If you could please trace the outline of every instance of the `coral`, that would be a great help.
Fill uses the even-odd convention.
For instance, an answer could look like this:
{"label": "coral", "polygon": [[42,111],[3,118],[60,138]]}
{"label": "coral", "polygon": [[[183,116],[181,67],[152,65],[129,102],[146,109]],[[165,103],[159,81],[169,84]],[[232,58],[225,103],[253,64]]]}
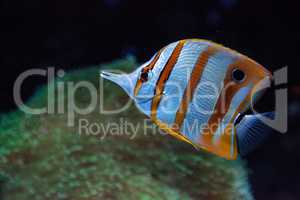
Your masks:
{"label": "coral", "polygon": [[[181,142],[167,135],[160,134],[157,129],[145,130],[144,121],[145,117],[133,106],[119,114],[105,115],[100,113],[99,106],[89,114],[76,114],[74,126],[67,126],[67,89],[58,91],[55,87],[57,96],[64,94],[63,100],[53,97],[55,106],[64,105],[64,113],[34,115],[26,114],[20,111],[2,115],[0,120],[0,198],[5,200],[16,199],[20,200],[29,199],[75,199],[80,200],[87,199],[91,200],[98,199],[187,199],[252,199],[247,178],[247,170],[243,161],[228,161],[202,151],[198,151],[189,145]],[[106,108],[120,108],[128,99],[127,95],[117,86],[107,82],[99,83],[99,71],[100,67],[119,69],[130,71],[137,65],[134,58],[129,58],[101,66],[97,66],[68,72],[64,77],[53,80],[54,86],[59,82],[66,84],[70,82],[88,81],[94,85],[98,93],[98,103],[103,101]],[[79,119],[86,119],[90,123],[107,124],[112,121],[118,123],[122,120],[131,122],[139,127],[136,135],[126,135],[119,130],[113,131],[105,137],[102,132],[95,134],[79,133]],[[47,106],[47,94],[49,89],[45,86],[40,88],[27,104],[33,107]],[[79,88],[75,94],[76,106],[84,107],[91,101],[87,89]],[[100,85],[104,87],[103,97],[100,92]],[[150,121],[146,125],[151,126]]]}

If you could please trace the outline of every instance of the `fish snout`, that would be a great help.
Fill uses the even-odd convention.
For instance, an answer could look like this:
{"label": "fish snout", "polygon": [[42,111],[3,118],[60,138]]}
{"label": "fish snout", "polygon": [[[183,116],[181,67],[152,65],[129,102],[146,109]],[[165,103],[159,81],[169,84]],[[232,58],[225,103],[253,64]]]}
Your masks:
{"label": "fish snout", "polygon": [[107,70],[102,70],[100,74],[101,77],[107,80],[109,80],[116,84],[120,87],[132,98],[133,98],[134,81],[130,75],[130,74],[121,73],[111,72]]}

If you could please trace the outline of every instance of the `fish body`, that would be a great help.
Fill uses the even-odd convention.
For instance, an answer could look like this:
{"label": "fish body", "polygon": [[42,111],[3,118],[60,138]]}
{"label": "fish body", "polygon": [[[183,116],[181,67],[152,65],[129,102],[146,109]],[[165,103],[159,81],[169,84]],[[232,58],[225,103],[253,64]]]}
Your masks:
{"label": "fish body", "polygon": [[[102,72],[102,77],[110,80],[122,87],[135,102],[136,106],[156,124],[162,129],[173,136],[192,145],[197,148],[204,149],[212,153],[227,159],[236,159],[239,153],[244,153],[256,145],[255,137],[262,138],[263,134],[254,131],[250,128],[255,126],[257,120],[254,116],[250,116],[251,122],[251,127],[246,119],[236,126],[235,122],[239,115],[249,108],[250,104],[254,98],[254,93],[263,81],[271,79],[272,75],[268,70],[258,63],[244,55],[223,46],[210,41],[195,39],[189,39],[187,40],[182,40],[169,44],[157,52],[149,61],[142,65],[130,74],[115,74],[108,72]],[[238,129],[243,134],[239,137]],[[247,127],[248,126],[249,131],[245,131]]]}

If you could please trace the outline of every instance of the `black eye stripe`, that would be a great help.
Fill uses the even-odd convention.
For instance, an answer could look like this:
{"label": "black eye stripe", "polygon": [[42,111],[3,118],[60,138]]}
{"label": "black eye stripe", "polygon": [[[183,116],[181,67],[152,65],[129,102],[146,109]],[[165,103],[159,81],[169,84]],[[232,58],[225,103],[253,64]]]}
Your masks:
{"label": "black eye stripe", "polygon": [[142,82],[144,82],[148,81],[148,72],[147,71],[143,71],[143,69],[140,75],[140,78]]}

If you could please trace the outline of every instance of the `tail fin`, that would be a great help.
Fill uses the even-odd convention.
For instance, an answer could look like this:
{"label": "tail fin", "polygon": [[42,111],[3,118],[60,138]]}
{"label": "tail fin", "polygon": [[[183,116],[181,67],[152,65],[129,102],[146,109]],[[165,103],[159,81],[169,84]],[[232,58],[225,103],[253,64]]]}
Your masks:
{"label": "tail fin", "polygon": [[[246,115],[237,125],[236,129],[237,135],[238,150],[240,155],[244,156],[252,151],[263,142],[269,136],[273,129],[267,125],[262,122],[258,117],[258,115]],[[273,120],[274,116],[274,112],[270,112],[261,114],[265,117],[272,118]]]}

